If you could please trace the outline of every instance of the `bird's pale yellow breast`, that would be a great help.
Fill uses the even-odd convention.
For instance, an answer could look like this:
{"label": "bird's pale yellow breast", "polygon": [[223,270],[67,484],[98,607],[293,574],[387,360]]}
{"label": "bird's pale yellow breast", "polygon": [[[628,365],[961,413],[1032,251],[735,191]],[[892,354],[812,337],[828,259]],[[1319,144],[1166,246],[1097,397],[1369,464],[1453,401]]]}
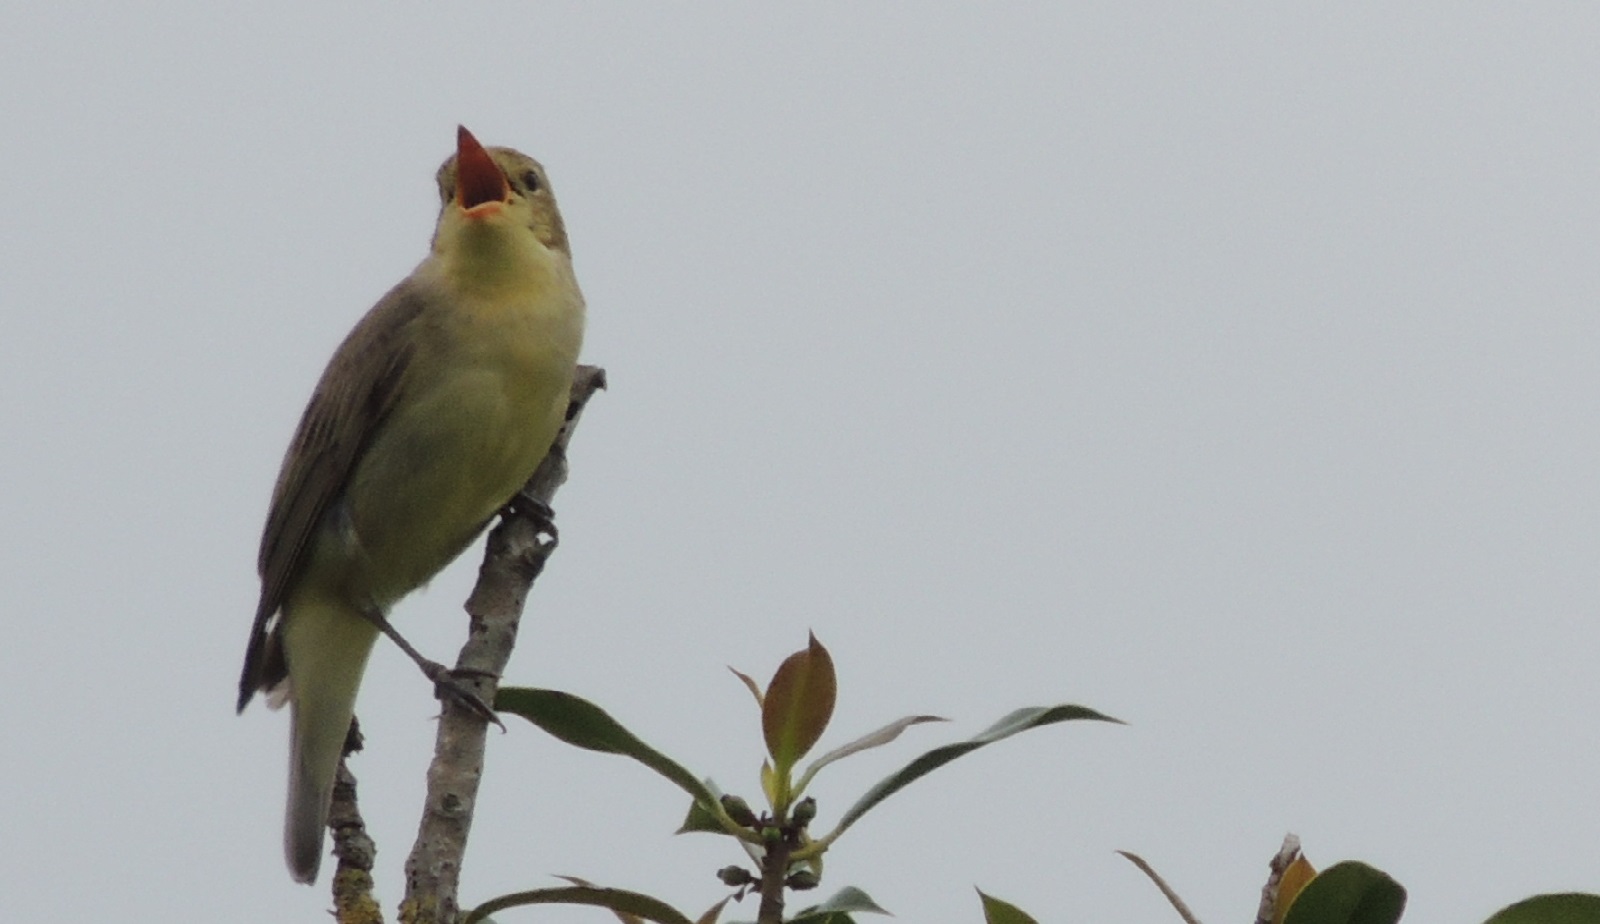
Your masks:
{"label": "bird's pale yellow breast", "polygon": [[[428,308],[415,318],[407,335],[414,353],[402,385],[405,393],[354,475],[348,493],[354,531],[370,561],[383,564],[373,579],[383,597],[407,592],[452,559],[531,474],[560,428],[581,340],[583,306],[575,286],[562,285],[559,276],[541,273],[514,286],[499,282],[427,295]],[[418,273],[416,283],[427,286],[429,273]]]}

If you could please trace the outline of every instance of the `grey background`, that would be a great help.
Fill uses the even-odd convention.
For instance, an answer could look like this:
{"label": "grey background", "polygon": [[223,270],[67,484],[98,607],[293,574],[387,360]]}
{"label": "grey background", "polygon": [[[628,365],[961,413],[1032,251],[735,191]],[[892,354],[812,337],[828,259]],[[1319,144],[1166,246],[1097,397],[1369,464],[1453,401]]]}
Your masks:
{"label": "grey background", "polygon": [[[424,254],[436,207],[430,179],[458,124],[543,159],[560,195],[592,313],[586,355],[613,375],[580,433],[559,511],[565,542],[535,593],[511,678],[588,695],[694,769],[754,798],[759,754],[752,703],[724,665],[764,676],[813,629],[834,652],[843,685],[830,746],[908,712],[957,719],[835,768],[817,783],[823,823],[897,763],[1023,705],[1081,701],[1130,721],[1128,728],[1062,726],[966,758],[879,808],[831,853],[825,890],[858,883],[906,921],[978,921],[974,884],[1050,920],[1174,921],[1160,896],[1113,849],[1142,852],[1208,921],[1249,920],[1270,854],[1292,829],[1318,865],[1363,857],[1411,887],[1411,921],[1473,921],[1535,890],[1598,889],[1595,706],[1600,505],[1595,63],[1600,14],[1591,4],[1116,4],[1028,5],[422,5],[18,4],[0,11],[4,204],[0,233],[0,580],[6,588],[0,881],[14,919],[320,921],[327,892],[292,885],[279,859],[286,720],[259,707],[232,715],[233,686],[255,597],[254,546],[281,453],[320,367],[355,318]],[[696,914],[722,893],[710,873],[739,856],[720,838],[671,836],[684,802],[647,771],[516,728],[496,737],[463,889],[477,899],[569,874],[657,893]],[[436,706],[410,666],[388,647],[376,654],[360,708],[371,742],[357,768],[391,909],[415,823]],[[423,649],[453,657],[477,549],[396,614]],[[522,919],[599,920],[575,910]]]}

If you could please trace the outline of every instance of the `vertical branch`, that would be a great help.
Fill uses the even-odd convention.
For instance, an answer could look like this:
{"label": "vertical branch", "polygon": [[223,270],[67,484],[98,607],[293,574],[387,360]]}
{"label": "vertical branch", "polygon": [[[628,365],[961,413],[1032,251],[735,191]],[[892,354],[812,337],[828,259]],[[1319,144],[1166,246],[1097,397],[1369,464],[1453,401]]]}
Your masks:
{"label": "vertical branch", "polygon": [[[427,775],[427,793],[418,836],[406,865],[406,893],[399,910],[402,924],[450,924],[457,918],[459,875],[474,813],[483,765],[487,723],[472,711],[448,700],[443,701],[434,758]],[[478,580],[465,606],[470,616],[469,636],[456,663],[457,678],[492,704],[500,676],[510,658],[527,593],[557,543],[552,528],[538,517],[520,508],[505,515],[490,533]],[[567,475],[565,450],[589,398],[606,384],[602,368],[579,365],[575,375],[566,422],[545,459],[519,495],[547,506]]]}

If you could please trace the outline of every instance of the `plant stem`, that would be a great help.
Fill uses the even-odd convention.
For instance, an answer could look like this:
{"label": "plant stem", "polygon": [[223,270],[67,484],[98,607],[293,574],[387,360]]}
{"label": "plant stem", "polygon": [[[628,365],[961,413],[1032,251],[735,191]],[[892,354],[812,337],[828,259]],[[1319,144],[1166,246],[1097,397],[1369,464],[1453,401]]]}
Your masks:
{"label": "plant stem", "polygon": [[780,834],[767,842],[762,864],[762,874],[760,884],[761,900],[756,924],[782,924],[784,911],[784,892],[793,845],[786,834]]}

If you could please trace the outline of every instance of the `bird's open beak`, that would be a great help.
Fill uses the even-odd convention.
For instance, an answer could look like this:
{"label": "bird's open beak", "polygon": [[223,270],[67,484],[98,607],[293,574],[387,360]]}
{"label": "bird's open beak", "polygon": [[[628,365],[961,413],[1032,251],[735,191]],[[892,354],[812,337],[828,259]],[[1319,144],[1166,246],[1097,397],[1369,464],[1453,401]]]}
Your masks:
{"label": "bird's open beak", "polygon": [[509,199],[510,188],[506,178],[491,156],[464,126],[458,126],[458,135],[456,199],[460,207],[469,212],[489,203],[500,203]]}

